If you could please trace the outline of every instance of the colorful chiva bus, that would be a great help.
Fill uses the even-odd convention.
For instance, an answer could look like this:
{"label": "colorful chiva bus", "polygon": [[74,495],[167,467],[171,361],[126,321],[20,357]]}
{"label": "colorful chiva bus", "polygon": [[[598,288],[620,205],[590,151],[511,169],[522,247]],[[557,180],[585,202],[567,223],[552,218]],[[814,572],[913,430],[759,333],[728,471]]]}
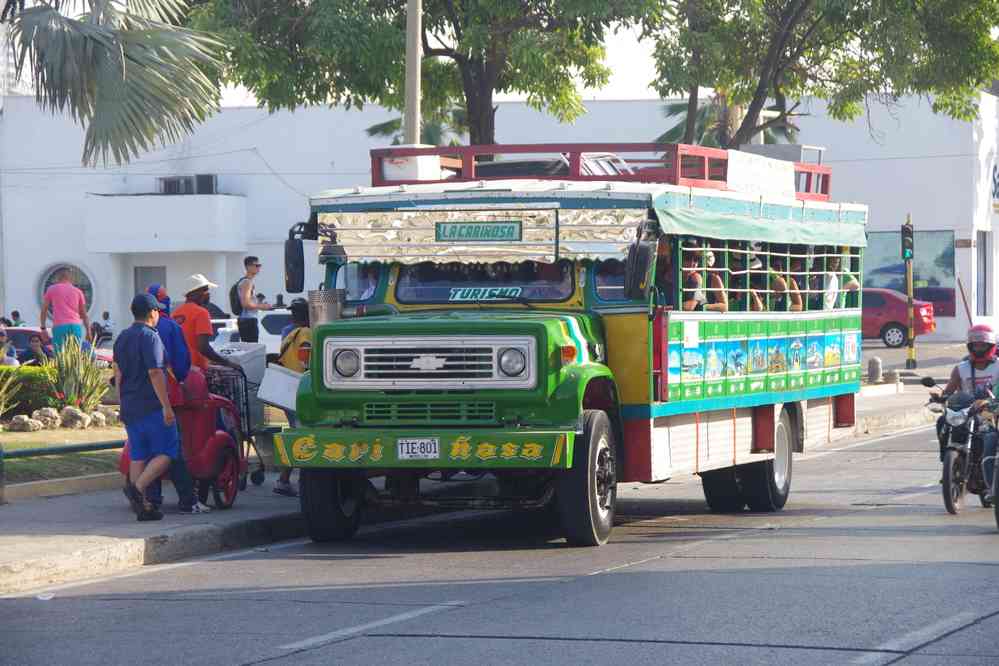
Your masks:
{"label": "colorful chiva bus", "polygon": [[[476,148],[400,149],[373,152],[374,187],[320,193],[311,199],[311,222],[295,226],[285,265],[300,276],[301,237],[321,239],[326,289],[309,295],[316,304],[337,296],[343,307],[314,309],[312,361],[297,394],[298,424],[274,438],[279,462],[302,469],[302,508],[313,540],[345,539],[356,531],[364,505],[372,501],[550,509],[573,544],[599,545],[611,535],[618,482],[658,482],[690,474],[700,475],[708,505],[715,511],[780,510],[790,494],[792,454],[852,423],[861,370],[860,290],[867,207],[828,201],[829,168],[695,147],[627,144],[610,146],[502,147],[507,152],[555,152],[556,158],[477,161]],[[479,484],[475,498],[420,494],[421,478],[453,478],[458,472],[495,476],[496,484]],[[376,491],[369,479],[384,475],[384,490]]]}

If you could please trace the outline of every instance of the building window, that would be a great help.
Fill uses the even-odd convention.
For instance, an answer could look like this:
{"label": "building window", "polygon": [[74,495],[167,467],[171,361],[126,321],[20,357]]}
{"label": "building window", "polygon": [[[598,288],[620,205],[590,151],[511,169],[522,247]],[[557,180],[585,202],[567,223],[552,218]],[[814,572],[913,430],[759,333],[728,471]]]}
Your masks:
{"label": "building window", "polygon": [[977,231],[976,237],[977,257],[976,284],[976,315],[981,316],[987,316],[991,315],[990,300],[990,290],[992,269],[990,260],[992,251],[991,232],[987,231]]}
{"label": "building window", "polygon": [[71,280],[74,285],[81,289],[85,297],[88,311],[92,308],[93,302],[93,283],[89,276],[79,267],[71,264],[58,264],[49,268],[42,276],[40,287],[39,302],[43,300],[43,296],[48,287],[55,283],[57,274],[64,268],[70,270]]}
{"label": "building window", "polygon": [[146,291],[152,284],[160,284],[164,289],[167,287],[166,280],[166,266],[135,266],[133,270],[134,280],[134,292],[138,293]]}
{"label": "building window", "polygon": [[184,194],[192,194],[195,190],[195,177],[187,176],[160,178],[160,193],[173,195]]}
{"label": "building window", "polygon": [[187,194],[217,194],[217,176],[213,174],[199,174],[192,176],[172,176],[159,179],[159,193],[164,194],[174,195]]}

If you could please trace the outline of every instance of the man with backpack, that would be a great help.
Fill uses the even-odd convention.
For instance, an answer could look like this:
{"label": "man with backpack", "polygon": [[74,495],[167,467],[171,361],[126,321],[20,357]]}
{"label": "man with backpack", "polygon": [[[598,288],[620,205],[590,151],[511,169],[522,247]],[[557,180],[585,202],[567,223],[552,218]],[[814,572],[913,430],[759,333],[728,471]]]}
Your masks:
{"label": "man with backpack", "polygon": [[237,324],[241,341],[255,343],[259,341],[259,312],[272,310],[273,306],[256,298],[254,286],[254,279],[259,273],[262,266],[257,256],[247,256],[244,260],[245,275],[236,282],[230,290],[230,304],[233,313],[237,318]]}

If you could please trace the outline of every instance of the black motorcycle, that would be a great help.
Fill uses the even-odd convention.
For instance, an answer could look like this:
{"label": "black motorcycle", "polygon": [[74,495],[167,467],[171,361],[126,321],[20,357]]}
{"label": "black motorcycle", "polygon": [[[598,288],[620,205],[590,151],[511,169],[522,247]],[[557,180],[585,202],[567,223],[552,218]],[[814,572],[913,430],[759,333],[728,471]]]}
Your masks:
{"label": "black motorcycle", "polygon": [[[964,392],[957,392],[947,397],[930,396],[930,407],[939,406],[933,410],[944,414],[937,424],[937,433],[941,448],[943,468],[942,491],[945,507],[950,514],[957,514],[963,506],[963,500],[966,492],[978,495],[982,506],[988,508],[993,504],[985,498],[992,481],[985,480],[982,456],[983,446],[982,435],[995,427],[994,409],[995,405],[992,394],[977,396]],[[923,385],[931,388],[937,386],[931,377],[922,379]],[[999,507],[996,517],[999,526]],[[980,399],[989,401],[981,404]]]}

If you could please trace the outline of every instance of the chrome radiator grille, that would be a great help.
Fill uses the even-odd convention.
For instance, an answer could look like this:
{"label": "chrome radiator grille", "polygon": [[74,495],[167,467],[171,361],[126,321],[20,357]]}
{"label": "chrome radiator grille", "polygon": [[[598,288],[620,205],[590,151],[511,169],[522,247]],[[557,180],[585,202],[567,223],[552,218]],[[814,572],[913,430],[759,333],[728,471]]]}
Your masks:
{"label": "chrome radiator grille", "polygon": [[364,414],[365,422],[370,424],[395,423],[487,423],[495,421],[495,404],[491,402],[441,402],[419,403],[369,403],[364,405]]}
{"label": "chrome radiator grille", "polygon": [[374,379],[406,379],[417,377],[428,379],[490,379],[494,375],[495,354],[492,346],[460,347],[401,347],[372,347],[363,349],[363,370],[365,378]]}
{"label": "chrome radiator grille", "polygon": [[[323,340],[323,376],[326,387],[332,389],[414,389],[535,388],[537,380],[537,356],[535,339],[531,336],[471,336],[386,336],[357,338],[330,337]],[[527,358],[527,367],[521,375],[508,378],[498,367],[500,353],[510,348],[519,349]],[[354,376],[346,377],[335,372],[333,357],[342,350],[353,350],[360,358],[360,369]]]}

